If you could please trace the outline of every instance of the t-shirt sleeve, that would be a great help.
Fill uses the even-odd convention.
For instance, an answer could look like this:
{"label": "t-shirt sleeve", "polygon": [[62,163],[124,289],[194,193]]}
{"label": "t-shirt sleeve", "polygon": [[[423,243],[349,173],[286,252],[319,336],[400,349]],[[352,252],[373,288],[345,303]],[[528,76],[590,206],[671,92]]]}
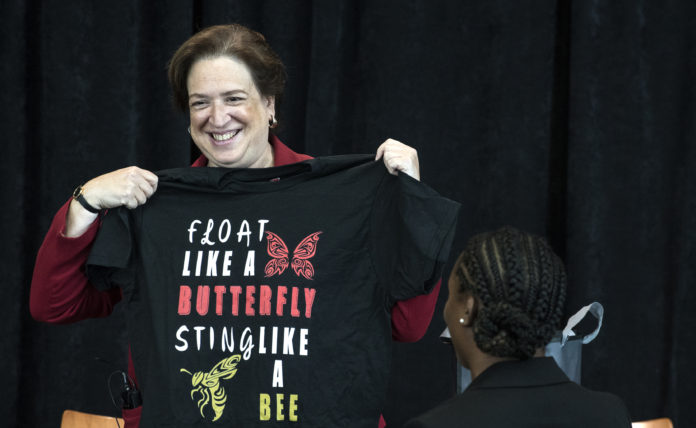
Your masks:
{"label": "t-shirt sleeve", "polygon": [[389,175],[385,176],[377,191],[371,217],[370,243],[373,260],[379,279],[393,300],[402,300],[426,293],[435,285],[442,275],[442,270],[448,258],[454,236],[460,204],[441,196],[430,187],[405,174],[395,176]]}
{"label": "t-shirt sleeve", "polygon": [[86,266],[86,272],[89,279],[95,287],[101,290],[105,290],[116,287],[124,288],[132,282],[132,270],[129,266],[133,250],[132,227],[132,212],[124,207],[115,209],[109,210],[102,220],[102,224],[88,258]]}

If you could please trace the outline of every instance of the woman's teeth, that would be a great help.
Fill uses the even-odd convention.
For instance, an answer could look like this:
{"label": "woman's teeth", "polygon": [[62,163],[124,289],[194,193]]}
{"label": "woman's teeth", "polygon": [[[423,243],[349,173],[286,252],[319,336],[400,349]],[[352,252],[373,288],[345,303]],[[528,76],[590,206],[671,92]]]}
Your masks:
{"label": "woman's teeth", "polygon": [[224,141],[230,139],[235,136],[238,132],[240,130],[236,130],[223,134],[211,134],[213,138],[217,141]]}

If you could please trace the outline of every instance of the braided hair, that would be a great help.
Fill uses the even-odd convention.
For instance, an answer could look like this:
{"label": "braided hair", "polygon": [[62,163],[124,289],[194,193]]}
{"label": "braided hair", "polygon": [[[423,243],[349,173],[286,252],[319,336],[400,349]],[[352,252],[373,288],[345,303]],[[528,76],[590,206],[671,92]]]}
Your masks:
{"label": "braided hair", "polygon": [[476,235],[471,239],[458,259],[454,268],[461,290],[470,293],[477,299],[478,309],[473,328],[475,342],[482,351],[493,356],[525,359],[531,357],[538,348],[547,344],[560,324],[566,292],[566,277],[563,263],[543,238],[529,234],[508,226],[495,231]]}

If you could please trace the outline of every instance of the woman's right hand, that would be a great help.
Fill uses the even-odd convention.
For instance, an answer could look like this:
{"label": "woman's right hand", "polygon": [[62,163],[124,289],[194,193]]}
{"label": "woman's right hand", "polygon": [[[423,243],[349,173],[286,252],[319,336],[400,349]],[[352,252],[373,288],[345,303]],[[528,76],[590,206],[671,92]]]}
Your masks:
{"label": "woman's right hand", "polygon": [[[83,185],[83,196],[90,205],[99,209],[107,209],[125,206],[131,209],[143,204],[157,189],[158,178],[154,173],[137,167],[131,166],[96,177]],[[88,211],[79,202],[72,200],[69,208],[64,235],[68,237],[76,237],[82,235],[96,219],[97,215]]]}

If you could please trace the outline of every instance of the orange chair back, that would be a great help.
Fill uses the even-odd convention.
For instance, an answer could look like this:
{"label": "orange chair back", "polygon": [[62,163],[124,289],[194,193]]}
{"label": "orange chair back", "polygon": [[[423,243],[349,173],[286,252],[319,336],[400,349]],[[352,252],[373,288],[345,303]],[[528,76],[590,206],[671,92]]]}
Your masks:
{"label": "orange chair back", "polygon": [[60,428],[109,428],[124,427],[124,423],[123,419],[109,416],[86,413],[73,410],[65,410],[63,413]]}
{"label": "orange chair back", "polygon": [[672,421],[668,418],[657,418],[659,419],[654,419],[642,421],[632,422],[632,428],[673,428]]}

